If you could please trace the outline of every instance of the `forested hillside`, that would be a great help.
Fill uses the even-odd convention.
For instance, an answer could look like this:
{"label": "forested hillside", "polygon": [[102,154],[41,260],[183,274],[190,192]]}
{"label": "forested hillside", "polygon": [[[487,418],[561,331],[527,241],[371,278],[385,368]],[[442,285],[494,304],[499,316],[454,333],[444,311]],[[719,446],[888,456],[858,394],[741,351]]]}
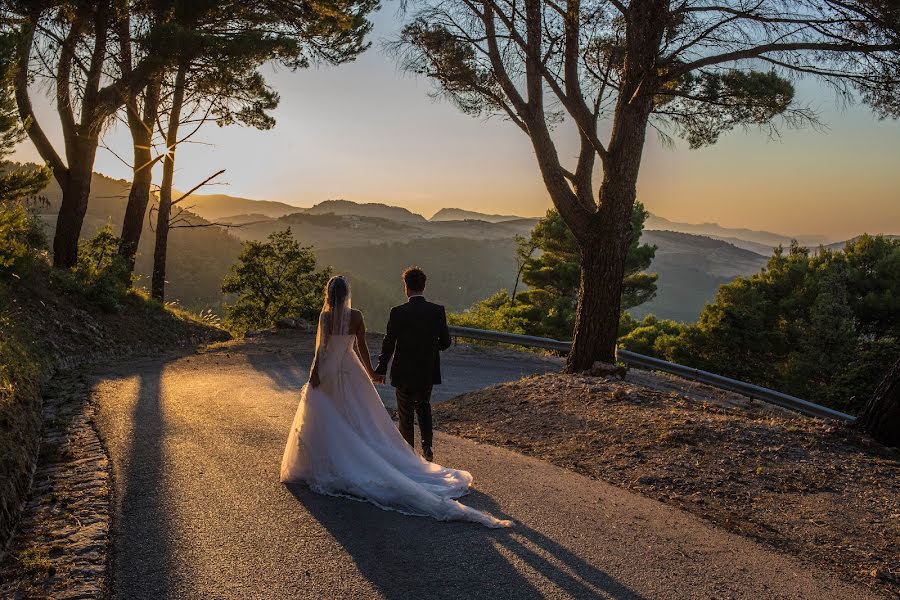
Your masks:
{"label": "forested hillside", "polygon": [[704,305],[714,297],[720,285],[730,282],[736,277],[756,273],[766,263],[766,257],[722,241],[703,236],[667,231],[645,231],[641,238],[642,242],[655,245],[657,250],[650,270],[658,275],[656,296],[653,300],[629,310],[633,316],[640,318],[648,314],[654,314],[662,318],[692,323],[696,319]]}
{"label": "forested hillside", "polygon": [[509,215],[487,214],[474,211],[455,208],[442,208],[433,215],[429,220],[434,221],[474,220],[496,222],[513,221],[523,219],[524,217]]}
{"label": "forested hillside", "polygon": [[[230,234],[228,230],[214,226],[177,228],[173,229],[169,238],[168,285],[170,298],[198,311],[207,308],[219,309],[221,302],[221,281],[240,251],[241,244],[239,239]],[[89,238],[109,223],[116,234],[120,231],[130,182],[117,180],[95,173],[92,182],[91,194],[82,234],[83,239]],[[137,257],[135,273],[139,278],[139,286],[149,287],[154,241],[151,225],[156,219],[149,215],[145,220]],[[42,193],[49,203],[39,207],[38,214],[46,224],[46,231],[53,232],[61,194],[58,184],[52,182]],[[202,225],[209,222],[191,214],[189,224]]]}
{"label": "forested hillside", "polygon": [[[430,294],[453,310],[461,310],[501,289],[511,289],[516,277],[515,235],[528,235],[537,219],[512,217],[508,220],[490,221],[506,217],[447,209],[444,216],[462,215],[469,220],[428,220],[398,207],[342,201],[324,202],[310,209],[299,209],[286,204],[216,195],[199,195],[184,204],[199,215],[190,217],[190,224],[201,225],[214,221],[236,225],[228,228],[213,226],[172,229],[167,272],[168,297],[189,308],[221,310],[221,282],[240,252],[242,240],[263,241],[272,233],[290,228],[294,237],[303,245],[312,246],[322,267],[330,266],[352,278],[356,305],[368,311],[371,327],[380,328],[390,306],[403,299],[398,275],[405,266],[419,263],[430,275]],[[719,286],[739,276],[754,274],[765,264],[766,256],[708,236],[671,231],[653,230],[647,227],[641,241],[658,247],[649,271],[658,274],[656,298],[630,311],[637,319],[651,313],[665,319],[689,322],[696,320],[705,303],[713,299]],[[117,233],[121,225],[129,183],[95,174],[83,235],[87,238],[109,222]],[[141,285],[149,285],[152,259],[152,215],[146,220],[135,269]],[[61,192],[53,183],[43,192],[49,203],[40,209],[41,217],[52,231]],[[777,241],[774,234],[753,232],[755,240]],[[700,227],[724,234],[739,232],[707,224]],[[765,248],[760,241],[743,240],[745,247]],[[647,223],[662,226],[669,222],[651,216]]]}
{"label": "forested hillside", "polygon": [[400,274],[405,267],[418,264],[428,275],[428,294],[455,312],[471,305],[473,298],[480,298],[513,285],[516,269],[514,254],[514,240],[467,240],[455,238],[442,238],[360,246],[349,248],[328,248],[319,250],[317,254],[321,263],[332,265],[336,272],[348,276],[353,284],[353,306],[364,310],[369,328],[375,331],[383,331],[390,307],[405,300]]}

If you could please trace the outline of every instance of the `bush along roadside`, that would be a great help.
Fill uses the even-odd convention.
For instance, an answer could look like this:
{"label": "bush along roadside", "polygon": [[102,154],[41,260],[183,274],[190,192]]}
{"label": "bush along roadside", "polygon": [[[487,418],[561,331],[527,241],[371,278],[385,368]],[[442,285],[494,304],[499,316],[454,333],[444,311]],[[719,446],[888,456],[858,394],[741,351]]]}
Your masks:
{"label": "bush along roadside", "polygon": [[40,390],[46,378],[47,366],[35,353],[32,346],[24,340],[20,328],[15,327],[8,311],[0,312],[0,540],[6,541],[17,518],[20,506],[26,497],[39,446],[41,424],[40,413]]}

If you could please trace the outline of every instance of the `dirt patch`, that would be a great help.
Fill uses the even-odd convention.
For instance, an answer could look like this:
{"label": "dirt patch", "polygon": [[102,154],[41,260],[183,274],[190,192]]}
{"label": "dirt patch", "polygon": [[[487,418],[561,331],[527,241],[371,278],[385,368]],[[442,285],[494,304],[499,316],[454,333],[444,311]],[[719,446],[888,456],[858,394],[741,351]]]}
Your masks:
{"label": "dirt patch", "polygon": [[874,588],[900,595],[900,452],[886,448],[841,424],[801,417],[763,405],[736,405],[715,397],[705,402],[696,388],[683,391],[662,389],[637,371],[626,382],[556,374],[531,377],[464,395],[435,407],[435,421],[443,431],[486,443],[504,446],[674,505],[730,530]]}

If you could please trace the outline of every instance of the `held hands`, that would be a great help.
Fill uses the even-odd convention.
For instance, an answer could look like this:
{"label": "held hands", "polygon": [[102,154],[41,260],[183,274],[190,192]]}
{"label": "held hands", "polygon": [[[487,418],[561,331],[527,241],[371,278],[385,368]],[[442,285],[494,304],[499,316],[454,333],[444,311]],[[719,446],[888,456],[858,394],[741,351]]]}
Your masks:
{"label": "held hands", "polygon": [[372,366],[370,361],[365,366],[367,372],[369,377],[373,384],[380,384],[384,383],[385,379],[383,375],[378,374]]}

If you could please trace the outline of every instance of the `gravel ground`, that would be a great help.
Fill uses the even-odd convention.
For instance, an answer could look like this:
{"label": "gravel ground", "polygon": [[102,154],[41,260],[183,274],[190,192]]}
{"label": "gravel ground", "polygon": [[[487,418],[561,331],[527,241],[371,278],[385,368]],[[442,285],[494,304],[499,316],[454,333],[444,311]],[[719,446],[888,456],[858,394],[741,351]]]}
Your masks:
{"label": "gravel ground", "polygon": [[837,423],[801,417],[758,403],[742,402],[713,391],[705,397],[703,387],[684,382],[679,391],[676,380],[636,371],[625,382],[556,374],[531,377],[466,394],[436,408],[435,419],[444,431],[482,442],[507,447],[681,508],[728,530],[842,575],[846,579],[885,593],[900,595],[900,452],[886,448]]}

